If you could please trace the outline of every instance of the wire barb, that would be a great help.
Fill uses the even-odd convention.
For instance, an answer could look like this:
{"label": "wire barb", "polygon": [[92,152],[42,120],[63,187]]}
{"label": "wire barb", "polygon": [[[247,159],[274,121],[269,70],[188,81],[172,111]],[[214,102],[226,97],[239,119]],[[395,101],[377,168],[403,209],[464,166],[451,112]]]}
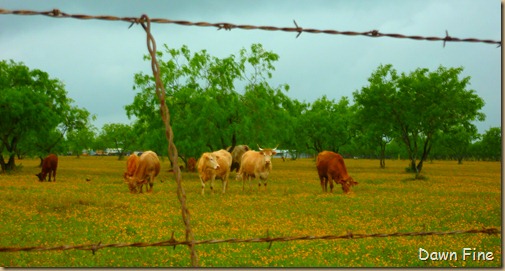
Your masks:
{"label": "wire barb", "polygon": [[298,33],[296,37],[297,38],[300,36],[303,31],[303,28],[299,27],[294,19],[293,21],[296,27],[296,29]]}
{"label": "wire barb", "polygon": [[100,250],[100,246],[102,242],[101,241],[97,244],[92,246],[91,250],[93,255],[95,255],[95,253],[99,248]]}

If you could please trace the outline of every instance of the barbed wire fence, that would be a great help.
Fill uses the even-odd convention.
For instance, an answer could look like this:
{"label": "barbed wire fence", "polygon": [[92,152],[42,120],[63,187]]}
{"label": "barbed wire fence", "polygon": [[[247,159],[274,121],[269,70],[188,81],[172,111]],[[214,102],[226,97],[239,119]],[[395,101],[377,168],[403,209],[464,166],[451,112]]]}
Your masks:
{"label": "barbed wire fence", "polygon": [[267,237],[262,238],[240,239],[219,239],[195,241],[177,241],[172,232],[172,239],[165,241],[150,243],[139,242],[135,243],[126,243],[104,244],[100,242],[96,244],[78,245],[72,246],[66,245],[51,247],[0,247],[0,252],[40,251],[63,250],[89,250],[94,253],[100,249],[109,248],[142,247],[172,246],[174,249],[179,245],[204,245],[211,244],[234,243],[269,243],[268,249],[270,249],[273,242],[286,242],[290,241],[319,240],[354,239],[375,238],[398,237],[431,236],[442,236],[464,234],[475,234],[479,233],[488,234],[499,234],[502,232],[496,228],[486,228],[482,229],[478,229],[438,232],[434,231],[428,232],[404,232],[388,233],[362,234],[349,232],[343,235],[302,236],[288,237],[270,237],[267,230]]}
{"label": "barbed wire fence", "polygon": [[39,251],[64,250],[91,250],[94,255],[97,250],[105,248],[171,246],[186,245],[190,249],[191,259],[191,266],[198,267],[198,258],[195,247],[196,245],[229,243],[252,243],[265,242],[270,244],[267,248],[271,248],[273,242],[281,242],[307,240],[361,239],[366,238],[374,238],[441,235],[471,234],[483,233],[488,234],[501,234],[501,230],[490,228],[441,232],[421,232],[361,234],[354,234],[350,232],[344,235],[305,236],[285,237],[270,237],[268,232],[265,238],[240,239],[204,240],[200,241],[194,240],[190,222],[190,214],[186,204],[186,195],[182,183],[182,178],[177,159],[178,155],[176,146],[173,142],[173,131],[170,125],[170,113],[165,101],[165,88],[159,74],[159,66],[156,56],[156,42],[150,31],[150,22],[157,23],[175,24],[187,26],[212,27],[228,30],[236,29],[296,32],[298,37],[304,32],[316,34],[347,35],[352,36],[385,37],[433,41],[443,41],[444,48],[447,42],[474,42],[501,45],[501,41],[470,38],[462,39],[450,36],[446,30],[446,37],[429,37],[382,33],[377,30],[362,32],[330,30],[306,29],[301,27],[293,20],[295,27],[284,27],[241,25],[226,23],[193,22],[187,21],[163,19],[151,19],[145,14],[139,17],[94,16],[79,14],[69,14],[56,9],[41,12],[26,10],[12,10],[0,9],[0,14],[9,15],[43,15],[55,18],[70,18],[87,20],[91,19],[130,22],[130,27],[136,24],[140,24],[146,32],[147,38],[147,46],[151,59],[151,66],[155,80],[156,95],[160,102],[160,112],[165,128],[165,133],[168,143],[168,149],[177,183],[177,193],[181,206],[182,217],[185,227],[185,241],[176,241],[173,232],[170,240],[152,243],[138,243],[94,244],[69,246],[65,245],[53,247],[0,247],[0,252]]}
{"label": "barbed wire fence", "polygon": [[[460,38],[449,36],[447,29],[445,32],[445,37],[428,37],[416,35],[407,35],[391,33],[382,33],[378,30],[372,30],[363,32],[331,30],[324,30],[308,28],[303,28],[298,25],[295,20],[293,22],[295,27],[256,26],[254,25],[240,25],[224,22],[215,23],[203,22],[194,22],[182,20],[174,20],[159,18],[153,18],[149,21],[153,23],[174,24],[186,26],[213,27],[219,30],[223,29],[228,30],[237,29],[292,32],[298,33],[296,37],[299,37],[303,32],[315,34],[344,35],[352,36],[381,37],[433,41],[443,41],[444,48],[447,42],[466,42],[479,43],[496,44],[499,48],[501,45],[501,41],[487,39],[467,38]],[[69,14],[56,9],[41,12],[28,10],[10,10],[0,9],[0,14],[25,15],[43,15],[55,18],[70,18],[86,20],[94,19],[99,20],[122,21],[131,23],[130,27],[134,24],[138,24],[143,22],[144,18],[128,17],[120,17],[107,15],[95,16],[80,14]]]}

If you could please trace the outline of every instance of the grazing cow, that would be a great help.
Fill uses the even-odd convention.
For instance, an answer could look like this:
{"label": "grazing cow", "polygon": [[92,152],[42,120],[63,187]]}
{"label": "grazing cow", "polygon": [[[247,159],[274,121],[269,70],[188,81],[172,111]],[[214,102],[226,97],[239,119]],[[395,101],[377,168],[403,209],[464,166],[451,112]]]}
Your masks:
{"label": "grazing cow", "polygon": [[327,192],[327,185],[330,181],[330,192],[332,192],[334,186],[333,181],[342,185],[342,189],[346,194],[350,192],[351,187],[358,184],[351,176],[349,176],[342,156],[336,153],[329,151],[324,151],[319,153],[316,160],[316,165],[321,185],[323,192]]}
{"label": "grazing cow", "polygon": [[[143,152],[139,159],[138,164],[134,173],[133,176],[127,178],[127,183],[131,193],[136,193],[138,189],[140,193],[143,193],[142,187],[145,183],[146,187],[146,192],[151,192],[154,184],[154,178],[159,174],[160,168],[160,162],[158,156],[153,151],[147,151]],[[149,185],[149,187],[146,186]]]}
{"label": "grazing cow", "polygon": [[210,186],[212,194],[213,192],[213,183],[215,178],[219,178],[223,181],[223,186],[222,193],[225,193],[229,175],[230,171],[230,166],[232,162],[232,155],[228,151],[224,150],[220,150],[211,153],[209,152],[203,153],[198,161],[197,168],[202,186],[201,194],[204,195],[205,182],[210,180]]}
{"label": "grazing cow", "polygon": [[124,171],[123,177],[125,181],[128,181],[128,178],[133,176],[135,172],[139,162],[139,156],[138,156],[134,153],[133,153],[128,157],[127,162],[127,168],[125,173]]}
{"label": "grazing cow", "polygon": [[196,162],[197,162],[195,158],[194,157],[190,157],[187,161],[187,171],[190,172],[195,172],[196,166]]}
{"label": "grazing cow", "polygon": [[[231,152],[232,158],[231,171],[235,170],[237,173],[239,169],[242,157],[245,152],[250,150],[250,148],[246,145],[236,145]],[[227,148],[227,151],[230,151],[231,147],[231,146]]]}
{"label": "grazing cow", "polygon": [[39,174],[35,174],[39,179],[39,181],[45,181],[46,179],[46,175],[48,175],[48,181],[51,182],[51,173],[52,173],[54,181],[56,181],[56,171],[58,164],[58,157],[54,154],[50,154],[45,158],[43,159],[42,164],[42,169],[40,173]]}
{"label": "grazing cow", "polygon": [[241,163],[240,168],[237,175],[237,179],[242,178],[243,182],[243,192],[244,188],[246,179],[249,180],[249,186],[251,189],[251,183],[250,178],[253,177],[258,180],[258,191],[261,186],[261,181],[262,179],[266,190],[267,183],[267,179],[272,168],[271,157],[276,154],[276,148],[272,149],[262,149],[258,144],[259,152],[251,150],[244,153],[241,159]]}

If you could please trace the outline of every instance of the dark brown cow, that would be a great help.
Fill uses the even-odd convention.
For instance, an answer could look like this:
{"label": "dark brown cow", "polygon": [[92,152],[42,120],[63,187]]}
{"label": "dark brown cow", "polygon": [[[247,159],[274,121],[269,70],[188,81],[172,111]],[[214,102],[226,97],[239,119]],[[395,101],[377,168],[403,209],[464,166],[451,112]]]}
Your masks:
{"label": "dark brown cow", "polygon": [[50,154],[45,158],[43,159],[42,166],[42,170],[39,174],[35,174],[39,179],[39,181],[45,181],[46,179],[46,175],[48,175],[48,181],[51,182],[51,173],[52,173],[54,181],[56,181],[56,172],[58,164],[58,157],[54,154]]}
{"label": "dark brown cow", "polygon": [[190,172],[195,172],[196,168],[196,164],[197,160],[193,157],[190,157],[187,161],[187,171]]}
{"label": "dark brown cow", "polygon": [[237,179],[242,178],[243,182],[243,192],[244,188],[246,179],[249,180],[249,185],[251,189],[251,183],[250,178],[252,177],[258,180],[259,185],[258,190],[261,186],[261,180],[262,180],[266,190],[267,183],[267,179],[272,168],[271,157],[276,154],[276,148],[272,149],[263,149],[258,146],[260,152],[254,151],[248,151],[243,154],[241,161],[240,168],[237,174]]}
{"label": "dark brown cow", "polygon": [[[235,170],[237,173],[240,167],[242,157],[245,152],[251,150],[247,145],[236,145],[231,152],[232,158],[232,162],[230,172],[234,170]],[[227,148],[227,151],[230,151],[231,147],[231,146]]]}
{"label": "dark brown cow", "polygon": [[330,192],[332,192],[334,186],[333,181],[342,185],[342,189],[345,193],[349,193],[351,187],[358,184],[351,176],[349,176],[342,156],[336,153],[329,151],[324,151],[319,153],[316,160],[316,165],[321,185],[323,192],[327,192],[327,185],[330,181]]}

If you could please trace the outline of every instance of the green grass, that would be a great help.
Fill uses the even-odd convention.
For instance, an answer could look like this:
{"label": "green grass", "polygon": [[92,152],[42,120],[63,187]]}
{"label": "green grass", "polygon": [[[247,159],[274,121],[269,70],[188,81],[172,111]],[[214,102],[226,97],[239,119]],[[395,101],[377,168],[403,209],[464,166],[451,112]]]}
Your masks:
{"label": "green grass", "polygon": [[[242,191],[242,183],[235,180],[235,173],[232,173],[226,195],[221,194],[222,183],[219,179],[214,186],[215,193],[211,194],[207,184],[204,197],[200,193],[200,182],[196,173],[183,173],[183,183],[191,216],[191,225],[196,240],[267,237],[267,232],[270,237],[317,235],[342,235],[348,232],[368,234],[420,231],[447,231],[491,227],[501,228],[501,165],[497,162],[464,162],[463,166],[454,161],[436,161],[424,164],[423,180],[412,180],[412,175],[404,172],[408,161],[388,160],[385,169],[380,169],[377,160],[346,160],[348,171],[359,184],[346,196],[338,185],[332,193],[322,193],[313,159],[282,162],[279,158],[274,160],[267,191],[258,191],[254,182],[252,191]],[[122,179],[122,174],[126,167],[126,161],[119,161],[114,157],[60,157],[56,183],[38,182],[36,177],[38,160],[24,159],[22,172],[0,175],[0,216],[3,222],[0,228],[0,247],[18,247],[124,243],[144,242],[148,243],[169,240],[173,232],[177,240],[184,240],[185,233],[173,175],[168,172],[169,162],[165,158],[151,194],[130,194]],[[501,235],[467,234],[447,236],[401,237],[274,242],[269,250],[269,243],[227,243],[196,246],[200,266],[209,267],[496,267],[502,266]],[[23,267],[182,267],[191,265],[189,249],[183,245],[178,247],[110,248],[101,249],[96,252],[76,250],[24,252],[0,252],[0,266]],[[456,251],[459,257],[464,247],[493,252],[494,261],[422,261],[418,259],[419,247],[430,251]]]}

